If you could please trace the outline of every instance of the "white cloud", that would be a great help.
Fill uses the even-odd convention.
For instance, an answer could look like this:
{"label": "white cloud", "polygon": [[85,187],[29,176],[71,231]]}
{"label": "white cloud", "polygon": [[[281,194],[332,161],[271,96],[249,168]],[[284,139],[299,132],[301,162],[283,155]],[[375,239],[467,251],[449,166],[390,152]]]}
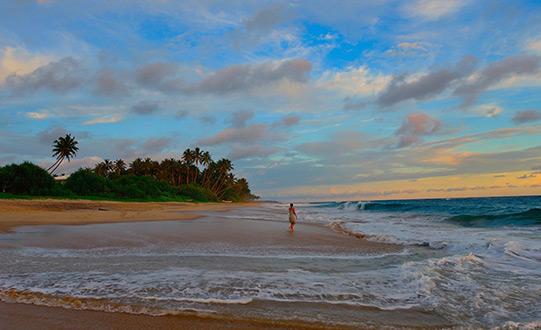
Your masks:
{"label": "white cloud", "polygon": [[87,121],[81,124],[84,125],[93,125],[97,124],[114,123],[119,122],[124,120],[124,117],[120,116],[117,116],[113,117],[107,117],[97,118],[93,120]]}
{"label": "white cloud", "polygon": [[367,67],[363,66],[356,68],[350,68],[349,71],[345,71],[332,73],[328,72],[324,74],[320,82],[321,85],[330,89],[334,89],[346,91],[350,94],[358,96],[369,95],[374,95],[382,91],[387,85],[392,78],[389,76],[372,74]]}
{"label": "white cloud", "polygon": [[472,109],[475,114],[487,117],[495,117],[499,115],[503,110],[501,107],[491,104],[488,104],[484,105],[480,105]]}
{"label": "white cloud", "polygon": [[444,16],[452,14],[458,11],[463,6],[467,5],[468,0],[419,0],[412,4],[405,7],[404,9],[407,15],[414,17],[419,17],[423,18],[427,20],[434,20]]}
{"label": "white cloud", "polygon": [[535,52],[541,55],[541,39],[530,39],[532,40],[528,40],[525,48],[528,50]]}
{"label": "white cloud", "polygon": [[53,60],[53,57],[36,54],[30,54],[24,47],[7,47],[1,50],[0,51],[0,85],[4,84],[7,76],[13,73],[17,73],[19,75],[24,75],[34,71],[38,68],[45,65]]}
{"label": "white cloud", "polygon": [[45,119],[51,117],[52,115],[49,111],[45,110],[43,110],[39,112],[29,112],[24,115],[28,118],[35,119]]}

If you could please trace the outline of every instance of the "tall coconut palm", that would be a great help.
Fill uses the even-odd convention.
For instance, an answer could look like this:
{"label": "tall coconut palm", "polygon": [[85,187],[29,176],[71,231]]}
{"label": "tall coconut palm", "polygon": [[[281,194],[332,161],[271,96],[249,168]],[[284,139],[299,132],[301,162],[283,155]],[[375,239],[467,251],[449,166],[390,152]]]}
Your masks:
{"label": "tall coconut palm", "polygon": [[209,152],[207,151],[206,151],[202,154],[201,159],[201,163],[205,168],[203,173],[202,184],[204,186],[208,186],[207,177],[207,175],[209,171],[209,166],[213,161],[211,156]]}
{"label": "tall coconut palm", "polygon": [[192,150],[188,148],[188,149],[185,150],[182,157],[184,161],[186,164],[186,179],[187,177],[186,183],[188,184],[190,180],[189,181],[190,168],[193,162],[193,154]]}
{"label": "tall coconut palm", "polygon": [[117,159],[114,163],[113,169],[117,176],[121,176],[124,173],[126,169],[126,165],[125,161],[121,159]]}
{"label": "tall coconut palm", "polygon": [[53,148],[52,153],[53,151],[53,157],[57,157],[56,162],[47,169],[51,174],[58,168],[64,159],[70,160],[70,158],[74,157],[77,153],[79,149],[77,146],[78,142],[74,139],[76,138],[67,133],[65,137],[60,137],[54,141]]}
{"label": "tall coconut palm", "polygon": [[221,189],[225,182],[225,179],[231,170],[234,169],[232,164],[230,160],[226,159],[222,159],[216,163],[217,165],[217,169],[219,174],[218,178],[214,184],[212,189],[214,193],[218,193]]}
{"label": "tall coconut palm", "polygon": [[201,149],[198,147],[196,147],[193,151],[192,153],[193,161],[195,165],[195,171],[194,178],[194,182],[197,182],[197,179],[199,175],[199,170],[198,166],[201,162],[203,153]]}

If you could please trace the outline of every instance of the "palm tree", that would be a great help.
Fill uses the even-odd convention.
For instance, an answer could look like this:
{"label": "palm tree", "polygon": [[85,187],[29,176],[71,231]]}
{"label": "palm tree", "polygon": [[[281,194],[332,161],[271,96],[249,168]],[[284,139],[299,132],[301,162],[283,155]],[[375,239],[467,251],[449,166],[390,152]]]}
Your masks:
{"label": "palm tree", "polygon": [[79,149],[77,146],[78,142],[74,139],[76,138],[67,133],[65,137],[60,137],[54,141],[53,148],[53,157],[57,157],[56,162],[46,171],[50,171],[51,175],[60,165],[65,158],[69,161],[71,157],[74,157],[77,153]]}
{"label": "palm tree", "polygon": [[151,176],[151,175],[153,168],[153,162],[151,158],[147,157],[143,160],[143,163],[142,163],[145,174],[143,175],[147,176]]}
{"label": "palm tree", "polygon": [[117,159],[114,163],[113,169],[117,176],[120,176],[125,172],[126,168],[126,163],[121,159]]}
{"label": "palm tree", "polygon": [[206,167],[205,168],[203,173],[202,184],[203,186],[207,186],[209,184],[205,181],[207,181],[207,178],[206,178],[209,171],[209,166],[213,161],[211,156],[209,152],[207,151],[206,151],[202,154],[201,159],[201,164]]}
{"label": "palm tree", "polygon": [[197,182],[197,179],[199,174],[199,170],[198,165],[200,164],[202,157],[203,153],[198,146],[193,151],[192,153],[193,161],[195,165],[195,169],[194,182]]}
{"label": "palm tree", "polygon": [[187,184],[189,183],[189,174],[191,165],[193,161],[193,154],[192,150],[188,148],[188,149],[185,150],[183,154],[183,159],[186,164],[187,170],[186,168],[186,172]]}
{"label": "palm tree", "polygon": [[130,174],[135,175],[142,175],[143,171],[143,160],[140,158],[136,158],[129,166],[129,170]]}
{"label": "palm tree", "polygon": [[225,179],[229,173],[233,168],[233,166],[230,160],[226,159],[222,159],[216,163],[217,167],[217,170],[219,174],[218,178],[211,189],[217,194],[221,189],[225,182]]}

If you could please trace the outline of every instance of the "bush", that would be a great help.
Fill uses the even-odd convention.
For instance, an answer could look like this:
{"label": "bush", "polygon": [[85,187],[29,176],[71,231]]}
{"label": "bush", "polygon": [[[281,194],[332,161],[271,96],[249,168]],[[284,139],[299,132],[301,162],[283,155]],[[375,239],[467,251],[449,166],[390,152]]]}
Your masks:
{"label": "bush", "polygon": [[66,180],[65,187],[74,193],[78,195],[84,196],[88,196],[92,195],[94,196],[104,194],[106,191],[106,184],[105,179],[97,174],[89,172],[83,169],[81,169],[70,175],[70,177]]}
{"label": "bush", "polygon": [[70,197],[74,196],[74,193],[70,190],[63,184],[59,183],[55,183],[55,184],[50,190],[49,195],[51,196],[64,197]]}
{"label": "bush", "polygon": [[40,167],[29,162],[25,162],[21,164],[13,164],[0,168],[0,183],[2,187],[2,191],[19,195],[47,195],[50,193],[50,189],[55,186],[55,180],[47,171]]}
{"label": "bush", "polygon": [[197,201],[205,202],[209,201],[207,197],[205,195],[204,190],[199,184],[193,183],[189,183],[191,184],[186,184],[179,187],[178,186],[177,193],[178,195],[182,195],[187,196]]}
{"label": "bush", "polygon": [[155,178],[142,176],[127,175],[112,181],[111,188],[112,192],[116,194],[120,198],[143,199],[154,198],[158,198],[167,193],[170,189],[167,184],[157,181]]}
{"label": "bush", "polygon": [[224,194],[223,199],[224,200],[235,202],[241,202],[245,201],[243,199],[234,188],[228,188]]}
{"label": "bush", "polygon": [[209,202],[218,202],[219,200],[215,193],[213,192],[208,188],[203,188],[203,190],[202,190],[204,195]]}

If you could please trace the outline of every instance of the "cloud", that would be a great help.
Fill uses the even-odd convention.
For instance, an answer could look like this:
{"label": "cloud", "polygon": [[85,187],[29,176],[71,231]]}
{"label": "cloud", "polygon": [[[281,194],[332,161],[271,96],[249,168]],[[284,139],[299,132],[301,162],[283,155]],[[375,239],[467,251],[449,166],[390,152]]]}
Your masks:
{"label": "cloud", "polygon": [[114,96],[120,96],[125,95],[129,93],[128,87],[126,85],[123,80],[120,79],[114,69],[110,67],[104,67],[96,73],[94,78],[95,86],[94,92],[99,95]]}
{"label": "cloud", "polygon": [[482,105],[477,107],[473,111],[477,112],[483,116],[488,117],[496,117],[501,114],[502,110],[502,108],[494,105]]}
{"label": "cloud", "polygon": [[142,150],[147,154],[158,154],[165,150],[171,143],[173,139],[163,137],[161,138],[151,138],[146,141],[145,142],[142,146]]}
{"label": "cloud", "polygon": [[179,70],[178,65],[174,63],[157,61],[153,63],[147,64],[140,67],[136,70],[136,82],[143,87],[167,93],[178,92],[184,90],[184,79],[176,77]]}
{"label": "cloud", "polygon": [[334,73],[325,72],[320,82],[325,87],[332,89],[336,89],[339,91],[346,91],[351,94],[364,96],[369,95],[373,95],[378,93],[385,89],[390,80],[390,77],[382,75],[375,75],[365,66],[361,66],[357,68],[348,68],[350,70]]}
{"label": "cloud", "polygon": [[405,11],[409,16],[416,17],[420,17],[426,20],[435,20],[441,17],[453,14],[460,10],[460,8],[468,4],[469,1],[463,0],[418,0],[412,4],[405,7]]}
{"label": "cloud", "polygon": [[224,94],[248,90],[265,86],[269,84],[279,82],[285,79],[286,80],[297,82],[306,82],[313,66],[305,59],[300,60],[288,60],[277,62],[267,62],[259,64],[232,65],[219,70],[214,73],[202,81],[197,86],[192,86],[189,90],[195,93]]}
{"label": "cloud", "polygon": [[254,115],[253,111],[241,110],[242,111],[237,111],[233,112],[231,120],[225,121],[231,123],[232,127],[237,128],[241,128],[246,126],[246,122],[250,120],[254,117]]}
{"label": "cloud", "polygon": [[7,76],[16,72],[19,75],[25,75],[52,61],[52,58],[48,56],[30,54],[24,47],[6,47],[0,51],[0,84],[4,83]]}
{"label": "cloud", "polygon": [[82,125],[93,125],[97,124],[116,123],[124,120],[124,117],[120,116],[114,116],[112,117],[107,117],[95,118],[97,119],[87,121],[82,123]]}
{"label": "cloud", "polygon": [[529,40],[526,46],[526,49],[533,51],[541,55],[541,39],[532,39],[534,40]]}
{"label": "cloud", "polygon": [[433,116],[421,112],[417,113],[408,114],[405,122],[400,127],[395,134],[395,135],[400,137],[400,141],[397,148],[401,148],[409,146],[420,141],[420,136],[433,135],[442,129],[442,123],[434,116]]}
{"label": "cloud", "polygon": [[208,115],[201,115],[196,118],[197,120],[205,125],[210,125],[215,123],[216,122],[216,118],[214,116]]}
{"label": "cloud", "polygon": [[296,149],[305,154],[312,156],[321,157],[326,159],[335,157],[336,156],[350,154],[366,148],[373,148],[381,146],[381,140],[371,138],[365,134],[356,130],[346,129],[340,129],[330,134],[328,140],[324,141],[310,142],[306,142],[298,145]]}
{"label": "cloud", "polygon": [[267,157],[277,152],[280,149],[274,148],[265,148],[258,144],[247,146],[242,146],[238,144],[234,144],[232,148],[230,154],[229,152],[228,158],[235,160],[246,158],[262,158]]}
{"label": "cloud", "polygon": [[415,57],[428,56],[432,54],[429,50],[431,43],[421,42],[402,42],[385,52],[387,54],[391,56],[410,57]]}
{"label": "cloud", "polygon": [[204,139],[199,140],[196,144],[203,145],[217,145],[225,143],[231,143],[235,142],[242,143],[248,143],[253,142],[266,136],[267,132],[266,124],[260,123],[253,123],[248,126],[235,129],[231,128],[226,129],[214,136]]}
{"label": "cloud", "polygon": [[283,117],[281,120],[277,121],[272,124],[272,127],[277,127],[281,126],[286,127],[290,127],[295,125],[299,123],[300,121],[300,116],[296,115],[290,115]]}
{"label": "cloud", "polygon": [[56,93],[64,93],[73,89],[77,88],[82,85],[85,80],[85,72],[78,60],[72,57],[66,57],[58,61],[42,66],[27,74],[19,75],[15,72],[6,77],[6,85],[14,94],[21,95],[42,90],[49,91]]}
{"label": "cloud", "polygon": [[292,19],[294,16],[292,12],[287,10],[287,5],[282,3],[265,8],[255,13],[254,15],[243,20],[243,29],[237,29],[232,32],[233,47],[253,46],[265,39],[268,35],[273,33],[277,26]]}
{"label": "cloud", "polygon": [[60,127],[58,127],[51,131],[50,131],[46,129],[38,133],[38,138],[40,142],[40,143],[49,145],[50,144],[52,145],[55,140],[59,137],[64,136],[68,133],[67,132],[64,128]]}
{"label": "cloud", "polygon": [[150,114],[156,112],[160,107],[159,102],[155,101],[150,101],[146,100],[148,101],[141,101],[136,104],[132,106],[131,111],[133,113],[147,115],[145,114]]}
{"label": "cloud", "polygon": [[507,78],[514,76],[531,74],[539,72],[541,67],[541,58],[537,56],[515,55],[517,56],[510,56],[498,62],[493,62],[483,69],[477,72],[472,79],[461,83],[455,90],[453,95],[463,97],[462,106],[468,106],[475,102],[478,95],[497,83]]}
{"label": "cloud", "polygon": [[351,97],[347,96],[343,101],[343,110],[348,111],[356,110],[360,110],[368,106],[371,102],[364,100],[353,100]]}
{"label": "cloud", "polygon": [[45,110],[43,110],[39,112],[28,112],[24,115],[28,118],[41,120],[39,119],[45,119],[51,117],[52,115],[49,111]]}
{"label": "cloud", "polygon": [[533,122],[541,120],[541,111],[539,110],[535,110],[531,109],[533,110],[517,111],[516,113],[513,117],[512,120],[514,124],[518,125],[529,122]]}
{"label": "cloud", "polygon": [[443,68],[427,74],[410,81],[407,80],[407,74],[401,74],[395,75],[385,90],[381,92],[377,98],[376,103],[380,105],[387,106],[393,105],[400,102],[412,99],[422,100],[440,93],[447,89],[451,84],[459,79],[466,77],[473,72],[477,60],[471,56],[465,56],[456,64],[454,68]]}
{"label": "cloud", "polygon": [[532,174],[529,175],[525,174],[519,177],[516,178],[522,180],[524,179],[535,178],[536,178],[536,175]]}
{"label": "cloud", "polygon": [[[65,161],[59,166],[58,170],[55,171],[55,174],[67,174],[72,173],[81,168],[93,168],[95,165],[104,160],[100,157],[94,156],[88,156],[90,157],[76,158],[72,158],[69,162]],[[37,164],[43,168],[48,168],[54,161],[42,161],[37,163]]]}

